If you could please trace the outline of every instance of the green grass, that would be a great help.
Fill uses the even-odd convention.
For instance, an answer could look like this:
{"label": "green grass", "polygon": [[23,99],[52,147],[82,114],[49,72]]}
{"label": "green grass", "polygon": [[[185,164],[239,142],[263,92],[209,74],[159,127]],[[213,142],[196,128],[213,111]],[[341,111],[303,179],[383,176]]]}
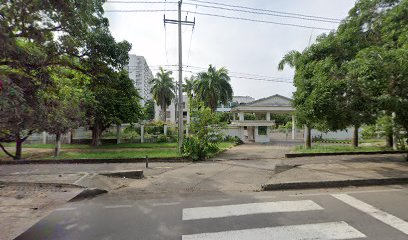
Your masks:
{"label": "green grass", "polygon": [[[129,151],[107,152],[100,151],[98,152],[62,152],[57,159],[98,159],[111,158],[115,159],[126,158],[145,158],[147,154],[148,158],[163,158],[180,157],[180,155],[176,149],[151,149],[153,150],[135,151]],[[49,157],[45,159],[56,159],[52,157]]]}
{"label": "green grass", "polygon": [[[177,147],[177,143],[123,143],[121,144],[106,144],[98,146],[94,146],[85,144],[62,144],[61,148],[64,149],[105,149],[126,148],[173,148]],[[55,148],[55,144],[23,144],[23,148],[36,148],[51,149]],[[2,145],[9,147],[15,147],[15,143],[7,143]]]}
{"label": "green grass", "polygon": [[[91,147],[90,145],[74,145],[64,144],[61,154],[57,159],[96,159],[111,158],[115,159],[126,158],[143,158],[147,155],[151,158],[161,158],[182,157],[178,152],[177,143],[140,143],[138,144],[112,144],[95,147]],[[54,144],[27,144],[22,147],[28,148],[49,149],[46,153],[31,152],[23,151],[23,158],[34,159],[55,159],[52,155],[52,148],[54,148]],[[234,143],[228,142],[222,142],[219,146],[221,151],[234,146]],[[6,159],[7,157],[4,152],[0,151],[0,158]],[[67,151],[70,149],[79,149],[77,150],[73,150]],[[118,152],[114,150],[118,148]]]}
{"label": "green grass", "polygon": [[374,151],[393,150],[385,147],[369,146],[359,147],[355,148],[351,146],[343,145],[315,145],[317,144],[313,145],[311,149],[307,149],[303,146],[297,146],[294,150],[294,152],[301,153],[325,153],[346,152],[367,152]]}

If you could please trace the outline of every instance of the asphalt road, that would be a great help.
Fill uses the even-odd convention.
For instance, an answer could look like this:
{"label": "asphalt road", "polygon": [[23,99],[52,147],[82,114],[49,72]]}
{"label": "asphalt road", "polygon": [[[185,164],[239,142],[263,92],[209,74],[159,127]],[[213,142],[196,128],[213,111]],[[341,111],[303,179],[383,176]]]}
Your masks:
{"label": "asphalt road", "polygon": [[107,194],[93,199],[75,203],[69,203],[53,212],[16,239],[42,239],[82,239],[115,240],[126,239],[207,240],[211,239],[224,240],[228,239],[241,240],[246,239],[250,240],[283,239],[289,240],[308,239],[356,239],[399,240],[408,239],[408,186],[391,186],[387,187],[356,188],[340,190],[320,190],[273,192],[219,193],[203,192],[173,196],[157,195],[142,195],[130,192],[119,194]]}

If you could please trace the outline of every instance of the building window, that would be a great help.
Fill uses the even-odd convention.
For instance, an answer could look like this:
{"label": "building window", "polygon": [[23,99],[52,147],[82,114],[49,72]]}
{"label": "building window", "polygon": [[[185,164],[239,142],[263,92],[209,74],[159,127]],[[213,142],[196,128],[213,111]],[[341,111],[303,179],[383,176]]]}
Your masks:
{"label": "building window", "polygon": [[259,126],[258,129],[258,135],[267,135],[267,126]]}

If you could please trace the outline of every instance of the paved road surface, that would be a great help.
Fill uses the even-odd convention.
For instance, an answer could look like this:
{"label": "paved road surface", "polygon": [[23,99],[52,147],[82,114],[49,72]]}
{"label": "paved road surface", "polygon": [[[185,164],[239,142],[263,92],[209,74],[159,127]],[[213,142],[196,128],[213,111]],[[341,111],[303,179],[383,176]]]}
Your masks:
{"label": "paved road surface", "polygon": [[16,239],[43,239],[106,239],[177,240],[225,240],[229,239],[240,240],[262,240],[281,239],[285,240],[328,239],[345,239],[404,240],[408,239],[408,190],[407,186],[358,188],[339,190],[318,190],[278,192],[258,192],[234,193],[206,192],[172,195],[107,194],[91,200],[69,204],[55,211]]}

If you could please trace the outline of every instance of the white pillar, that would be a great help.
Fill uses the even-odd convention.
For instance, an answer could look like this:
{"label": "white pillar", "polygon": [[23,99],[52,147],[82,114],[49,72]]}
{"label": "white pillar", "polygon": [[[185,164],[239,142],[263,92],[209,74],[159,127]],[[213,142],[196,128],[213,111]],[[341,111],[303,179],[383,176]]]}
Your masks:
{"label": "white pillar", "polygon": [[185,126],[186,132],[186,136],[190,135],[189,134],[189,125],[187,125]]}
{"label": "white pillar", "polygon": [[393,142],[393,150],[398,150],[398,129],[395,128],[395,123],[396,113],[394,112],[392,113],[393,123],[393,136],[392,134]]}
{"label": "white pillar", "polygon": [[239,112],[239,121],[244,121],[244,113],[243,112]]}
{"label": "white pillar", "polygon": [[144,143],[144,125],[141,125],[141,135],[140,133],[141,139],[141,143]]}
{"label": "white pillar", "polygon": [[43,130],[42,137],[42,143],[45,144],[47,143],[47,133],[44,131]]}
{"label": "white pillar", "polygon": [[266,115],[266,121],[270,121],[270,112],[267,112]]}
{"label": "white pillar", "polygon": [[116,134],[117,144],[120,144],[121,142],[121,124],[117,124],[116,127]]}
{"label": "white pillar", "polygon": [[167,132],[168,126],[166,124],[162,127],[164,127],[164,135],[167,136]]}
{"label": "white pillar", "polygon": [[296,119],[294,114],[292,114],[292,140],[295,140],[296,126]]}
{"label": "white pillar", "polygon": [[232,113],[233,115],[233,121],[237,120],[236,119],[236,113]]}

